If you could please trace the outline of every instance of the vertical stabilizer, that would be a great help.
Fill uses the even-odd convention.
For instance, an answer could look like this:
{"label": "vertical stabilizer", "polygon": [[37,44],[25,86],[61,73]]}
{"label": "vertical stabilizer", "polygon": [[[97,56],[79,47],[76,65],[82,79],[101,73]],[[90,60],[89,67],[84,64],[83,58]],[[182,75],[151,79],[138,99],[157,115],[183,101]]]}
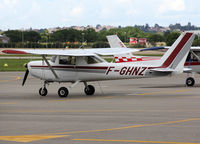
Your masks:
{"label": "vertical stabilizer", "polygon": [[158,68],[166,68],[181,72],[183,71],[184,64],[186,60],[188,54],[192,44],[195,37],[195,33],[189,32],[183,32],[179,37],[174,43],[171,47],[164,55],[161,59],[161,66]]}
{"label": "vertical stabilizer", "polygon": [[117,35],[108,35],[110,36],[106,36],[108,41],[111,48],[126,48],[126,47],[122,41],[121,41]]}

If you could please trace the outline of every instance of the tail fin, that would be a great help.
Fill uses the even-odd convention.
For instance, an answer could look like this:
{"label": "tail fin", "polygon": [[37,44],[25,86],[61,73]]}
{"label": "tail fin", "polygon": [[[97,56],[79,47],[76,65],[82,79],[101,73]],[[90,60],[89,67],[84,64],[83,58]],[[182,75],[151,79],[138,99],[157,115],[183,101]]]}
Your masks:
{"label": "tail fin", "polygon": [[161,66],[156,68],[164,68],[166,71],[166,69],[179,72],[183,72],[184,64],[186,60],[188,54],[191,46],[195,37],[195,33],[189,32],[183,32],[170,48],[168,50],[161,59]]}
{"label": "tail fin", "polygon": [[111,48],[126,48],[126,47],[122,41],[121,41],[117,35],[108,35],[110,36],[106,36]]}

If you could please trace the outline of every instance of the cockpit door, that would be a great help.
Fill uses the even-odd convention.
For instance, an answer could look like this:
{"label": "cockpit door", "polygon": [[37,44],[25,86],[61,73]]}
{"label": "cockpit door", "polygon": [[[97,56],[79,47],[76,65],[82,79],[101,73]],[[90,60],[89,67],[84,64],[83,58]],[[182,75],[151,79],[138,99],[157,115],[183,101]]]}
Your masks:
{"label": "cockpit door", "polygon": [[66,81],[71,81],[73,82],[77,80],[77,76],[76,63],[76,57],[74,56],[58,56],[59,58],[58,62],[58,66],[55,66],[55,68],[59,74],[62,79]]}

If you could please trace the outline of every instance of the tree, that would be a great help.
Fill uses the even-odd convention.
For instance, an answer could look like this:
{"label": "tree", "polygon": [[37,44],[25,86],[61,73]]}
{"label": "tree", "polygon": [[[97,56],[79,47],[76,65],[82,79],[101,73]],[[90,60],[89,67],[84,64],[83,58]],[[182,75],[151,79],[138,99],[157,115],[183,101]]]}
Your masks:
{"label": "tree", "polygon": [[97,42],[96,42],[91,46],[94,48],[106,48],[110,47],[108,43],[107,42],[99,41]]}
{"label": "tree", "polygon": [[6,31],[2,34],[4,34],[8,37],[9,37],[11,42],[22,42],[22,32],[17,30],[10,30]]}
{"label": "tree", "polygon": [[165,41],[168,46],[171,46],[180,35],[180,32],[172,32],[167,36]]}
{"label": "tree", "polygon": [[84,41],[91,42],[95,42],[97,39],[97,33],[94,29],[90,28],[86,30],[85,30],[81,33],[85,34],[81,36],[84,36]]}
{"label": "tree", "polygon": [[8,31],[4,32],[5,35],[10,38],[11,42],[23,42],[21,41],[28,42],[38,42],[41,38],[40,34],[34,31],[25,31],[11,30],[12,31]]}
{"label": "tree", "polygon": [[159,42],[163,42],[164,40],[164,39],[163,35],[159,34],[152,34],[148,37],[148,41],[152,43]]}
{"label": "tree", "polygon": [[200,46],[200,38],[195,38],[194,43],[193,41],[193,46]]}
{"label": "tree", "polygon": [[24,34],[24,41],[27,42],[38,42],[41,38],[40,34],[34,31],[25,31]]}
{"label": "tree", "polygon": [[42,30],[44,31],[40,34],[41,38],[41,42],[48,42],[49,40],[49,32],[46,28],[45,30]]}
{"label": "tree", "polygon": [[80,31],[73,29],[63,29],[65,30],[60,30],[55,32],[52,34],[51,35],[51,41],[56,42],[66,42],[70,41],[68,42],[82,41],[82,34],[81,36],[82,31]]}

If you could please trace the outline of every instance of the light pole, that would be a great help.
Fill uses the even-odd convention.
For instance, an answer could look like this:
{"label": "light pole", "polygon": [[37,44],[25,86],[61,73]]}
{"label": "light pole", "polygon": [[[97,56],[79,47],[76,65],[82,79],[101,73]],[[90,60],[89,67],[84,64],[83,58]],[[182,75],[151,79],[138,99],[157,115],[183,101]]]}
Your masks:
{"label": "light pole", "polygon": [[82,46],[84,42],[84,34],[86,33],[82,33]]}
{"label": "light pole", "polygon": [[125,36],[125,39],[124,37],[125,40],[125,44],[126,42],[126,32],[124,32]]}
{"label": "light pole", "polygon": [[22,27],[22,48],[24,48],[24,29]]}

